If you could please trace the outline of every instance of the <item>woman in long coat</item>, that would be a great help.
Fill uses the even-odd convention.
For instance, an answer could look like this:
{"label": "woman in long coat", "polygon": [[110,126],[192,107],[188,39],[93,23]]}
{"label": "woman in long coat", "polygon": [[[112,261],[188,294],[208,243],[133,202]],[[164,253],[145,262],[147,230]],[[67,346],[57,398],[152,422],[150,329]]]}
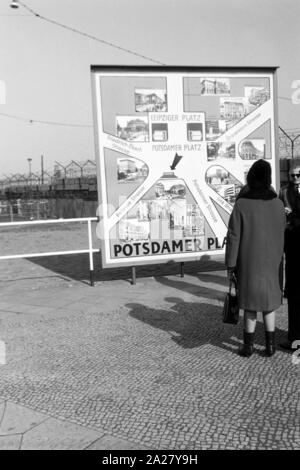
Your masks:
{"label": "woman in long coat", "polygon": [[251,167],[247,176],[247,185],[240,193],[236,202],[229,220],[225,258],[225,263],[230,277],[234,271],[237,278],[239,307],[244,310],[244,343],[238,354],[248,357],[253,353],[254,334],[256,325],[257,311],[262,312],[264,321],[266,341],[266,353],[269,357],[275,353],[275,311],[282,303],[282,263],[284,244],[285,213],[283,204],[271,186],[271,165],[264,160],[258,160]]}

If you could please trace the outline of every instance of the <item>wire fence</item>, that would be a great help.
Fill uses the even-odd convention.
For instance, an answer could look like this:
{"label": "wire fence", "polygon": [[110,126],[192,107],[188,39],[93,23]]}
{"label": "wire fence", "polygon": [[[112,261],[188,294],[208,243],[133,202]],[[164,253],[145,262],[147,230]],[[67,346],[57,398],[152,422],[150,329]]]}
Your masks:
{"label": "wire fence", "polygon": [[21,220],[37,220],[46,219],[50,217],[49,205],[49,201],[38,200],[38,201],[23,200],[19,200],[15,203],[8,201],[2,201],[0,204],[0,222],[10,221],[11,222]]}
{"label": "wire fence", "polygon": [[92,183],[92,180],[96,178],[96,161],[89,159],[82,161],[76,161],[72,160],[69,164],[63,164],[56,161],[52,170],[42,170],[39,172],[30,172],[26,174],[15,173],[7,175],[0,175],[0,192],[5,190],[7,188],[22,189],[26,188],[28,192],[38,189],[42,190],[46,190],[67,181],[69,183],[81,188]]}
{"label": "wire fence", "polygon": [[74,199],[34,199],[36,200],[19,199],[15,201],[5,200],[0,201],[0,222],[8,222],[27,221],[66,218],[95,217],[97,212],[98,202],[96,201],[89,201],[78,198]]}
{"label": "wire fence", "polygon": [[287,132],[279,126],[278,136],[279,140],[279,146],[280,158],[286,159],[300,158],[300,129],[292,131]]}

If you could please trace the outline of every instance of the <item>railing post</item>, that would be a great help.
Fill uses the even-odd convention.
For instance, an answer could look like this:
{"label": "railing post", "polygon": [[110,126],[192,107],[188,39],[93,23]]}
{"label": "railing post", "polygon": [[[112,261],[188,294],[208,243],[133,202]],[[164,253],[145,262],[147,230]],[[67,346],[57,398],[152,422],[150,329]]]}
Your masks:
{"label": "railing post", "polygon": [[180,277],[184,277],[184,262],[180,262]]}
{"label": "railing post", "polygon": [[136,267],[134,266],[133,265],[131,269],[132,271],[132,285],[135,285],[136,283]]}
{"label": "railing post", "polygon": [[[63,223],[76,222],[88,222],[88,235],[89,245],[88,249],[82,250],[63,251],[51,252],[34,253],[11,255],[0,255],[0,260],[8,259],[29,258],[40,256],[50,256],[70,254],[89,253],[90,273],[90,278],[91,286],[94,286],[94,272],[93,253],[100,250],[93,249],[92,242],[92,238],[91,221],[95,218],[91,217],[92,218],[67,219],[57,220],[45,220],[13,222],[13,220],[9,222],[0,223],[0,227],[4,226],[8,226],[40,224],[41,225],[54,223],[55,224],[65,222]],[[9,203],[10,218],[13,219],[13,205]],[[1,210],[1,204],[0,206],[0,212]]]}
{"label": "railing post", "polygon": [[10,217],[10,221],[13,222],[13,207],[11,201],[9,204]]}
{"label": "railing post", "polygon": [[91,221],[92,220],[88,219],[88,232],[89,250],[89,255],[90,273],[90,285],[93,286],[94,286],[94,268],[93,261],[92,240]]}

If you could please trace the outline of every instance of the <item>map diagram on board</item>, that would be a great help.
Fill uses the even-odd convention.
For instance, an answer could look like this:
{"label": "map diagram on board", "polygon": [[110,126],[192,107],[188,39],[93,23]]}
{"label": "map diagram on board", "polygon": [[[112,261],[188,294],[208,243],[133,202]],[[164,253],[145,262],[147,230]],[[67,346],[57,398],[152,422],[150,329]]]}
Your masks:
{"label": "map diagram on board", "polygon": [[94,72],[97,124],[96,130],[99,152],[96,158],[101,188],[101,202],[103,206],[103,229],[105,264],[133,264],[137,262],[196,259],[205,252],[214,253],[224,249],[226,242],[227,224],[237,195],[244,184],[247,173],[254,161],[261,158],[269,160],[275,176],[273,81],[273,73],[194,73],[156,71],[147,73],[123,71],[117,72]]}

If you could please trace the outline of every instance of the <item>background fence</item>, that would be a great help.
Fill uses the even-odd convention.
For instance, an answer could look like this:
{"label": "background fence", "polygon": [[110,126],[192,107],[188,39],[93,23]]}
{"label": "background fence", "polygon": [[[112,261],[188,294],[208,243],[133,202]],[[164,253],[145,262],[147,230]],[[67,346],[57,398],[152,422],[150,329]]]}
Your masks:
{"label": "background fence", "polygon": [[[28,176],[22,175],[13,175],[0,180],[0,222],[12,221],[67,218],[92,217],[96,216],[98,200],[96,170],[96,165],[94,161],[88,159],[85,163],[72,162],[65,166],[57,162],[52,173],[47,172],[37,175],[32,174]],[[293,134],[289,137],[279,128],[280,168],[280,186],[287,184],[290,165],[292,158],[300,157],[300,135]],[[292,148],[290,139],[295,140]]]}
{"label": "background fence", "polygon": [[98,202],[78,198],[74,199],[69,199],[57,198],[59,199],[39,200],[22,200],[22,199],[15,201],[4,200],[0,201],[0,222],[30,220],[39,220],[61,218],[72,218],[95,217],[97,212]]}

